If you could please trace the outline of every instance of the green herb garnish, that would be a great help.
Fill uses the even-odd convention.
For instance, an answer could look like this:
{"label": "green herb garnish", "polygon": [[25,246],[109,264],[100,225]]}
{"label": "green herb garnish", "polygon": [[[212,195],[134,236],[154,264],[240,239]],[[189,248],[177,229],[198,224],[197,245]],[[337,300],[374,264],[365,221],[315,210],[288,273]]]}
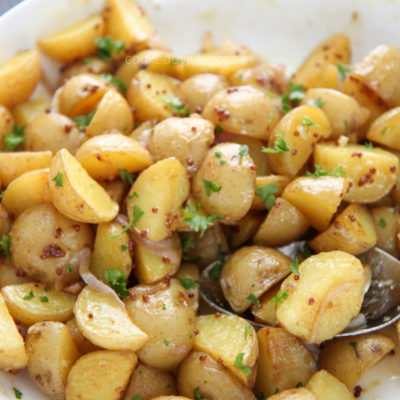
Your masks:
{"label": "green herb garnish", "polygon": [[12,132],[5,135],[4,138],[4,144],[6,149],[9,150],[16,150],[21,143],[25,142],[25,137],[24,139],[23,133],[26,127],[27,126],[20,126],[14,125],[13,128]]}
{"label": "green herb garnish", "polygon": [[279,190],[279,189],[278,185],[274,184],[266,184],[268,185],[261,186],[257,186],[255,190],[255,195],[256,195],[261,198],[261,199],[268,210],[271,210],[275,202],[275,198],[274,194],[276,194]]}
{"label": "green herb garnish", "polygon": [[201,215],[198,213],[200,208],[199,202],[195,204],[195,210],[191,205],[187,205],[183,210],[184,218],[184,222],[189,223],[192,230],[196,232],[200,232],[200,238],[203,237],[205,232],[208,227],[213,225],[214,221],[217,221],[222,219],[220,216],[215,214],[211,215]]}
{"label": "green herb garnish", "polygon": [[199,283],[199,281],[191,278],[180,278],[179,280],[182,286],[186,289],[192,289],[196,288],[196,287]]}
{"label": "green herb garnish", "polygon": [[95,114],[96,110],[92,110],[91,112],[85,115],[79,115],[72,118],[79,130],[82,131],[89,125]]}
{"label": "green herb garnish", "polygon": [[3,235],[0,241],[0,249],[1,255],[6,257],[9,261],[11,253],[10,251],[11,237],[11,235],[10,234],[7,234]]}
{"label": "green herb garnish", "polygon": [[104,61],[110,61],[113,54],[118,54],[124,49],[125,45],[124,41],[119,40],[115,40],[108,36],[103,37],[95,37],[94,41],[97,48],[97,52],[96,53],[97,57]]}
{"label": "green herb garnish", "polygon": [[345,81],[346,77],[346,74],[350,72],[351,70],[351,68],[341,63],[337,63],[337,66],[338,76],[340,80],[341,81]]}
{"label": "green herb garnish", "polygon": [[120,175],[122,181],[126,181],[127,182],[131,185],[133,184],[136,178],[136,175],[129,172],[125,169],[118,169],[118,171]]}
{"label": "green herb garnish", "polygon": [[122,300],[123,300],[130,295],[129,289],[128,291],[126,287],[127,282],[127,278],[125,274],[124,274],[120,271],[116,269],[107,269],[105,273],[105,281],[110,284],[112,288]]}
{"label": "green herb garnish", "polygon": [[245,354],[242,352],[237,355],[234,361],[234,366],[237,368],[246,375],[250,375],[252,372],[251,368],[246,365],[243,364],[243,359]]}
{"label": "green herb garnish", "polygon": [[302,84],[296,84],[290,81],[289,86],[289,92],[283,95],[281,101],[281,106],[283,111],[286,112],[290,111],[293,108],[300,104],[300,103],[303,99],[305,95],[304,92],[304,88]]}
{"label": "green herb garnish", "polygon": [[189,114],[188,107],[183,104],[180,99],[176,97],[171,97],[173,98],[164,98],[163,101],[169,105],[172,112],[177,115],[184,117],[188,116]]}
{"label": "green herb garnish", "polygon": [[296,275],[298,275],[299,277],[300,273],[298,268],[299,264],[299,261],[297,257],[292,261],[292,265],[289,267],[289,271],[290,271]]}
{"label": "green herb garnish", "polygon": [[[112,74],[105,73],[99,75],[102,79],[111,84],[121,91],[123,94],[125,93],[127,88],[126,87],[125,83],[120,79],[112,75]],[[127,127],[125,127],[126,129],[127,131]]]}
{"label": "green herb garnish", "polygon": [[33,291],[32,289],[29,293],[30,294],[25,295],[23,298],[23,300],[30,300],[34,298],[35,296],[34,292]]}
{"label": "green herb garnish", "polygon": [[315,164],[315,170],[314,172],[306,171],[306,176],[312,177],[316,177],[317,178],[323,176],[334,176],[338,177],[346,175],[346,174],[342,167],[340,166],[339,166],[335,168],[330,172],[326,170],[321,166],[317,164]]}
{"label": "green herb garnish", "polygon": [[203,178],[203,182],[205,190],[207,197],[210,197],[212,193],[212,192],[217,193],[221,190],[222,186],[216,184],[216,183],[209,180],[207,180]]}
{"label": "green herb garnish", "polygon": [[250,303],[253,304],[253,308],[255,312],[259,310],[260,306],[260,303],[258,299],[255,295],[251,293],[251,294],[248,295],[246,299],[246,303]]}
{"label": "green herb garnish", "polygon": [[273,144],[274,148],[264,147],[262,148],[262,152],[266,153],[277,154],[284,152],[288,152],[291,150],[290,149],[287,144],[283,137],[282,133],[278,131],[276,134],[276,139]]}
{"label": "green herb garnish", "polygon": [[133,207],[133,217],[131,221],[128,224],[120,233],[113,235],[110,236],[110,238],[117,238],[121,236],[122,234],[126,232],[138,222],[142,216],[143,216],[144,212],[139,206],[135,205]]}
{"label": "green herb garnish", "polygon": [[276,296],[270,299],[269,302],[276,303],[281,303],[286,299],[288,298],[289,294],[287,290],[283,292],[280,290],[279,290]]}

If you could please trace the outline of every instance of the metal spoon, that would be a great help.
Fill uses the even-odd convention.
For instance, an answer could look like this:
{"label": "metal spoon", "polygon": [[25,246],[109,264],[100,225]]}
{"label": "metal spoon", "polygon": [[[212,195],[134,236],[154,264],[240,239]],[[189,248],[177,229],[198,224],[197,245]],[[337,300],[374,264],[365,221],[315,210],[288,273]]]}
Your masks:
{"label": "metal spoon", "polygon": [[[381,249],[376,247],[359,256],[359,258],[363,265],[369,265],[371,272],[371,282],[366,291],[360,313],[344,331],[336,336],[339,337],[351,336],[375,331],[383,328],[391,324],[400,319],[400,261]],[[235,314],[224,297],[218,279],[212,279],[209,275],[210,270],[220,261],[216,261],[203,270],[200,276],[200,294],[203,300],[213,309],[219,312],[230,314]],[[284,254],[293,259],[299,256],[303,251],[306,241],[298,241],[278,249]],[[266,325],[255,322],[250,311],[241,314],[235,313],[246,319],[256,328],[260,328]]]}

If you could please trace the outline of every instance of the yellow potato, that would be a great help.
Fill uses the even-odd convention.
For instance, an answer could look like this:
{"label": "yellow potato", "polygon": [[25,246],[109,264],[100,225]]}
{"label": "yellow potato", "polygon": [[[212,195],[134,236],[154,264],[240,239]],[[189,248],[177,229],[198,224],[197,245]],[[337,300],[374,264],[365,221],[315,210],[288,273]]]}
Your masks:
{"label": "yellow potato", "polygon": [[98,351],[87,354],[80,358],[73,366],[69,374],[65,394],[65,400],[119,400],[121,397],[128,383],[132,372],[137,362],[137,357],[133,352],[127,351],[109,351]]}
{"label": "yellow potato", "polygon": [[260,226],[262,221],[262,217],[259,213],[250,211],[246,216],[239,221],[236,225],[224,226],[224,231],[227,236],[229,244],[231,248],[235,248],[248,242],[256,233]]}
{"label": "yellow potato", "polygon": [[102,187],[88,175],[86,171],[81,165],[66,149],[61,149],[52,159],[49,172],[49,184],[52,200],[57,209],[66,216],[81,222],[99,223],[111,221],[118,214],[119,208],[118,204],[112,200]]}
{"label": "yellow potato", "polygon": [[[186,170],[178,160],[174,158],[169,158],[157,162],[141,173],[133,185],[128,196],[127,207],[130,220],[135,221],[134,228],[139,233],[145,232],[147,238],[154,241],[159,241],[167,238],[170,232],[174,231],[181,207],[183,203],[189,195],[189,182]],[[142,211],[140,219],[136,218],[140,210]],[[137,196],[133,195],[137,192]]]}
{"label": "yellow potato", "polygon": [[17,284],[26,283],[31,281],[22,270],[18,270],[11,262],[4,258],[0,260],[0,288],[3,288],[4,286]]}
{"label": "yellow potato", "polygon": [[25,368],[28,362],[27,354],[24,345],[24,341],[17,328],[13,319],[8,310],[2,295],[0,295],[0,334],[3,339],[0,343],[0,369],[13,370]]}
{"label": "yellow potato", "polygon": [[100,183],[109,195],[113,201],[117,202],[117,203],[121,204],[123,200],[124,200],[129,189],[129,182],[125,181],[115,180],[113,181],[104,181]]}
{"label": "yellow potato", "polygon": [[43,392],[56,400],[65,400],[64,391],[70,369],[79,357],[79,353],[67,326],[59,322],[46,321],[34,325],[29,328],[26,342],[26,346],[28,357],[28,371],[33,381],[39,388]]}
{"label": "yellow potato", "polygon": [[[5,149],[5,145],[4,140],[5,136],[13,131],[13,129],[14,121],[13,116],[9,110],[5,107],[0,105],[0,150],[4,150]],[[16,124],[19,125],[26,125],[24,124]]]}
{"label": "yellow potato", "polygon": [[287,332],[281,328],[275,328],[265,327],[258,331],[257,335],[259,346],[259,353],[257,376],[255,388],[255,392],[262,392],[267,397],[273,394],[277,391],[298,387],[299,384],[304,385],[317,369],[315,361],[311,352],[303,345],[299,339]]}
{"label": "yellow potato", "polygon": [[199,291],[200,293],[199,284],[199,269],[195,264],[191,264],[185,263],[180,266],[178,271],[175,276],[186,290],[188,294],[189,300],[194,310],[197,311],[199,304]]}
{"label": "yellow potato", "polygon": [[18,53],[4,63],[0,65],[0,104],[6,107],[12,107],[27,100],[34,90],[41,76],[41,70],[39,56],[38,52],[35,50],[26,50]]}
{"label": "yellow potato", "polygon": [[270,302],[271,299],[275,297],[278,293],[282,282],[279,282],[270,289],[258,300],[260,304],[258,308],[253,305],[251,311],[255,318],[255,321],[261,323],[271,326],[275,326],[278,325],[277,318],[276,319],[277,303],[275,302]]}
{"label": "yellow potato", "polygon": [[325,344],[321,352],[320,357],[321,367],[334,376],[346,385],[348,389],[352,389],[369,369],[378,362],[395,347],[395,344],[390,338],[379,333],[371,333],[354,337],[337,338]]}
{"label": "yellow potato", "polygon": [[354,400],[352,393],[348,390],[344,384],[331,374],[324,370],[320,370],[314,374],[308,382],[306,387],[317,396],[319,400]]}
{"label": "yellow potato", "polygon": [[352,204],[347,207],[337,216],[328,229],[321,233],[309,242],[310,246],[317,252],[335,250],[341,250],[356,255],[363,253],[374,246],[377,242],[377,236],[373,220],[367,208],[358,204]]}
{"label": "yellow potato", "polygon": [[29,100],[25,102],[19,104],[13,108],[12,113],[16,125],[22,126],[27,125],[35,119],[46,112],[46,110],[50,110],[50,100],[46,99],[35,99],[33,100]]}
{"label": "yellow potato", "polygon": [[94,15],[67,28],[42,38],[37,41],[38,47],[47,55],[59,61],[66,62],[71,62],[77,59],[85,57],[95,52],[96,48],[94,41],[95,37],[103,36],[105,27],[104,21],[101,15]]}
{"label": "yellow potato", "polygon": [[50,165],[52,157],[52,151],[41,151],[39,152],[0,152],[0,180],[3,185],[7,186],[14,180],[23,174],[37,169],[48,168]]}
{"label": "yellow potato", "polygon": [[395,155],[385,150],[378,148],[368,149],[364,146],[358,145],[337,146],[333,144],[328,143],[326,144],[317,144],[314,151],[314,162],[328,171],[332,171],[336,167],[342,167],[345,172],[345,177],[350,181],[351,185],[350,190],[344,194],[343,199],[348,202],[367,203],[376,202],[390,192],[394,185],[399,165],[399,161]]}
{"label": "yellow potato", "polygon": [[377,235],[377,241],[376,245],[391,254],[395,257],[398,257],[398,251],[396,247],[396,235],[398,231],[398,215],[396,211],[393,207],[381,206],[372,208],[370,211],[373,218]]}
{"label": "yellow potato", "polygon": [[56,321],[63,322],[69,320],[73,315],[73,308],[75,301],[75,297],[66,293],[57,291],[53,289],[49,289],[42,284],[36,283],[23,283],[6,286],[1,289],[1,292],[9,310],[14,319],[24,325],[29,326],[42,321]]}
{"label": "yellow potato", "polygon": [[216,360],[222,360],[222,364],[235,375],[244,386],[251,388],[254,386],[257,369],[256,361],[259,353],[257,339],[255,329],[245,320],[235,315],[229,315],[217,313],[213,315],[203,315],[196,318],[196,328],[200,332],[195,337],[194,350],[207,353]]}
{"label": "yellow potato", "polygon": [[221,275],[220,284],[225,297],[235,312],[243,312],[255,302],[258,304],[258,298],[276,283],[280,281],[288,275],[291,262],[289,258],[277,250],[259,246],[245,247],[238,249],[224,264]]}
{"label": "yellow potato", "polygon": [[103,60],[93,56],[91,57],[86,57],[82,60],[79,60],[67,66],[63,70],[60,79],[61,83],[62,82],[76,75],[88,73],[91,74],[102,74],[111,72],[112,63],[109,61]]}
{"label": "yellow potato", "polygon": [[[281,197],[284,190],[291,180],[289,177],[281,175],[275,175],[271,174],[266,176],[257,176],[256,181],[256,188],[258,187],[270,185],[272,184],[278,186],[278,191],[274,194],[276,198],[277,197]],[[254,198],[251,209],[254,210],[266,210],[266,206],[263,202],[260,196],[256,195]]]}
{"label": "yellow potato", "polygon": [[293,273],[285,279],[281,287],[282,301],[277,308],[277,319],[281,326],[291,333],[302,339],[307,343],[320,343],[333,337],[342,331],[360,311],[365,285],[364,271],[361,263],[355,256],[339,251],[332,251],[319,254],[308,258],[299,265],[300,279],[295,279]]}
{"label": "yellow potato", "polygon": [[305,388],[299,388],[297,389],[288,389],[278,393],[270,397],[268,397],[268,400],[321,400],[315,396],[312,392]]}
{"label": "yellow potato", "polygon": [[48,183],[48,169],[39,169],[24,173],[10,183],[5,190],[2,201],[2,205],[10,212],[17,216],[30,207],[41,204],[51,202],[50,193]]}
{"label": "yellow potato", "polygon": [[96,180],[112,180],[120,175],[120,170],[125,170],[131,173],[140,171],[148,167],[152,162],[149,152],[138,142],[131,138],[117,133],[95,136],[84,143],[78,150],[76,154],[76,158],[91,177]]}
{"label": "yellow potato", "polygon": [[87,339],[83,336],[76,322],[75,318],[73,318],[66,322],[66,324],[75,343],[78,349],[81,354],[84,354],[98,350],[100,348],[93,344]]}

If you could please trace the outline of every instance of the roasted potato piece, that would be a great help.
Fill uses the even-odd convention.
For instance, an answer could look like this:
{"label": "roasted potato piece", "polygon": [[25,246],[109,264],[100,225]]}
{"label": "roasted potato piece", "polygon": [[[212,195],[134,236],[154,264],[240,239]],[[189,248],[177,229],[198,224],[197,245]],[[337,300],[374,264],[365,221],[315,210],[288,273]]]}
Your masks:
{"label": "roasted potato piece", "polygon": [[94,38],[104,35],[105,24],[101,15],[94,15],[65,29],[49,35],[38,40],[37,42],[39,49],[52,58],[66,63],[74,61],[77,59],[82,58],[94,53],[96,49]]}
{"label": "roasted potato piece", "polygon": [[299,388],[295,389],[288,389],[278,393],[268,398],[268,400],[319,400],[312,392],[305,388]]}
{"label": "roasted potato piece", "polygon": [[133,352],[127,351],[112,351],[107,350],[103,351],[98,351],[87,354],[80,358],[73,366],[68,377],[65,395],[66,400],[79,400],[84,398],[86,400],[119,400],[121,397],[128,383],[132,372],[137,362],[137,357]]}
{"label": "roasted potato piece", "polygon": [[8,260],[4,258],[0,260],[0,289],[8,285],[12,285],[26,283],[31,281],[22,270],[17,270],[13,264]]}
{"label": "roasted potato piece", "polygon": [[220,282],[224,295],[234,311],[239,312],[245,311],[259,297],[275,284],[284,278],[289,274],[289,268],[291,264],[291,260],[286,256],[277,250],[259,246],[253,246],[249,247],[242,247],[233,254],[224,265],[222,270]]}
{"label": "roasted potato piece", "polygon": [[324,370],[320,370],[314,374],[308,382],[306,387],[317,396],[319,400],[354,400],[353,396],[343,383],[331,374]]}
{"label": "roasted potato piece", "polygon": [[[5,136],[13,131],[13,127],[14,123],[13,116],[9,110],[5,107],[0,105],[0,150],[4,150],[5,149],[5,145],[4,140]],[[26,125],[24,124],[19,124],[22,125]]]}
{"label": "roasted potato piece", "polygon": [[52,159],[49,172],[49,184],[52,200],[57,209],[65,215],[77,221],[94,223],[107,222],[113,220],[118,213],[119,209],[118,204],[112,200],[102,187],[97,182],[91,178],[79,162],[65,149],[61,149]]}
{"label": "roasted potato piece", "polygon": [[45,113],[50,109],[50,100],[46,99],[33,99],[19,104],[13,108],[12,113],[16,125],[23,126],[30,124],[34,120],[41,115]]}
{"label": "roasted potato piece", "polygon": [[148,167],[152,162],[149,152],[138,142],[131,138],[118,133],[112,134],[100,135],[90,139],[83,144],[76,153],[76,158],[81,164],[92,178],[96,180],[112,180],[119,176],[121,169],[131,173],[140,171]]}
{"label": "roasted potato piece", "polygon": [[92,343],[86,338],[84,337],[77,324],[75,318],[73,318],[69,320],[66,324],[75,343],[79,351],[79,353],[84,354],[98,350],[99,350],[99,347],[98,347]]}
{"label": "roasted potato piece", "polygon": [[337,338],[329,342],[324,345],[320,355],[320,359],[321,367],[334,376],[346,385],[348,389],[352,389],[360,379],[371,367],[377,363],[388,353],[395,347],[395,344],[390,338],[379,333],[370,333],[354,337]]}
{"label": "roasted potato piece", "polygon": [[180,266],[178,271],[175,276],[186,290],[188,294],[189,300],[194,310],[197,311],[199,304],[199,272],[198,267],[194,264],[189,264],[185,263]]}
{"label": "roasted potato piece", "polygon": [[279,282],[266,292],[259,300],[259,306],[255,307],[253,304],[251,311],[255,318],[255,322],[263,323],[267,325],[274,326],[278,324],[276,316],[277,306],[276,302],[269,301],[274,298],[278,294],[282,282]]}
{"label": "roasted potato piece", "polygon": [[302,339],[307,343],[320,343],[333,337],[342,331],[360,311],[364,293],[365,283],[364,272],[361,262],[355,257],[341,251],[331,251],[311,256],[299,265],[300,279],[296,280],[293,273],[285,279],[281,287],[282,299],[277,308],[277,320],[286,330]]}
{"label": "roasted potato piece", "polygon": [[110,73],[112,64],[110,61],[106,60],[99,59],[98,57],[93,56],[91,57],[86,57],[82,60],[79,60],[72,64],[63,68],[61,78],[60,77],[61,82],[74,76],[87,73],[92,74],[99,74]]}
{"label": "roasted potato piece", "polygon": [[12,107],[27,100],[31,95],[40,79],[41,73],[39,54],[36,50],[26,50],[18,53],[4,63],[0,65],[0,104],[6,107]]}
{"label": "roasted potato piece", "polygon": [[117,202],[120,205],[125,198],[128,191],[130,187],[129,182],[125,181],[117,180],[113,180],[115,181],[105,181],[101,182],[101,184],[113,201]]}
{"label": "roasted potato piece", "polygon": [[59,272],[79,250],[86,246],[91,246],[93,239],[93,235],[89,226],[69,219],[58,212],[52,204],[43,204],[29,208],[19,215],[12,226],[11,233],[12,238],[10,247],[11,253],[11,259],[16,268],[25,271],[32,279],[48,285],[53,285],[56,281]]}
{"label": "roasted potato piece", "polygon": [[326,144],[317,144],[314,151],[314,162],[328,171],[340,166],[345,172],[345,176],[351,183],[349,191],[345,193],[343,199],[348,202],[369,203],[376,202],[387,194],[392,189],[396,179],[396,173],[399,167],[399,161],[395,155],[385,150],[379,148],[369,149],[361,145],[338,146],[328,143]]}
{"label": "roasted potato piece", "polygon": [[231,248],[236,248],[245,243],[249,241],[255,234],[259,228],[262,222],[262,218],[260,214],[256,212],[250,212],[236,224],[235,225],[225,226],[225,231]]}
{"label": "roasted potato piece", "polygon": [[396,236],[398,229],[398,215],[396,211],[393,207],[378,206],[371,209],[370,211],[375,225],[375,229],[377,236],[377,240],[376,245],[391,254],[395,257],[398,257],[398,252],[396,246]]}
{"label": "roasted potato piece", "polygon": [[291,389],[296,387],[301,384],[305,384],[317,369],[315,361],[310,351],[303,345],[299,339],[287,332],[281,328],[277,328],[265,327],[258,331],[257,335],[259,346],[259,354],[257,376],[255,388],[255,392],[261,392],[268,397],[280,390]]}
{"label": "roasted potato piece", "polygon": [[79,353],[67,326],[59,322],[46,321],[37,323],[29,328],[26,342],[26,346],[28,357],[28,371],[33,381],[39,387],[41,391],[49,395],[52,399],[61,400],[65,399],[64,391],[67,380],[68,374],[72,366],[79,357]]}
{"label": "roasted potato piece", "polygon": [[219,125],[224,130],[236,134],[245,135],[263,140],[267,140],[273,128],[277,123],[279,119],[279,113],[273,101],[263,91],[256,89],[251,86],[239,86],[222,90],[215,94],[206,104],[202,113],[203,117],[211,121],[215,126]]}
{"label": "roasted potato piece", "polygon": [[132,296],[126,300],[126,307],[129,315],[137,326],[148,334],[149,340],[137,352],[139,359],[147,365],[163,370],[172,370],[182,361],[192,348],[194,340],[195,314],[186,292],[177,280],[171,279],[169,285],[162,282],[151,285],[139,285],[131,289]]}
{"label": "roasted potato piece", "polygon": [[127,312],[117,301],[112,294],[100,292],[86,285],[79,295],[74,306],[74,311],[77,324],[83,335],[93,343],[101,347],[113,350],[130,350],[135,351],[141,348],[146,342],[148,338],[147,334],[138,328],[129,317]]}
{"label": "roasted potato piece", "polygon": [[245,387],[236,379],[234,375],[207,353],[195,351],[192,351],[186,359],[180,364],[177,376],[177,381],[179,393],[190,398],[197,395],[197,397],[230,400],[255,400],[255,397],[251,390]]}
{"label": "roasted potato piece", "polygon": [[[289,177],[280,175],[272,175],[274,174],[266,176],[257,176],[256,181],[256,190],[260,187],[271,185],[275,185],[278,187],[278,191],[273,194],[277,197],[281,197],[284,190],[291,180]],[[266,206],[261,197],[261,196],[256,194],[256,196],[254,197],[251,209],[254,210],[266,210]]]}
{"label": "roasted potato piece", "polygon": [[377,236],[373,220],[367,208],[358,204],[351,204],[342,211],[334,220],[327,230],[321,233],[309,242],[310,246],[317,252],[335,250],[339,250],[347,252],[351,254],[357,255],[362,253],[373,247],[377,242]]}
{"label": "roasted potato piece", "polygon": [[246,320],[235,315],[217,314],[210,315],[203,315],[196,318],[196,329],[200,332],[195,336],[194,349],[198,351],[207,353],[216,360],[222,360],[222,364],[236,376],[242,384],[251,389],[255,382],[257,366],[256,362],[258,357],[259,350],[255,330]]}

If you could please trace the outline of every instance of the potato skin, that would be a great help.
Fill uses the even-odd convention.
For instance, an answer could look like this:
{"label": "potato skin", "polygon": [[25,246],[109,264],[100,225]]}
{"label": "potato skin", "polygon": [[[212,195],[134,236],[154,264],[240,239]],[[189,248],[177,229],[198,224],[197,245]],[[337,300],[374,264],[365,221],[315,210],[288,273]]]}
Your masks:
{"label": "potato skin", "polygon": [[268,400],[319,400],[311,391],[305,388],[300,388],[296,389],[288,389],[278,393],[268,398]]}
{"label": "potato skin", "polygon": [[313,375],[307,383],[306,388],[315,394],[319,399],[330,400],[354,400],[353,394],[348,390],[344,384],[331,374],[324,370],[320,370]]}

